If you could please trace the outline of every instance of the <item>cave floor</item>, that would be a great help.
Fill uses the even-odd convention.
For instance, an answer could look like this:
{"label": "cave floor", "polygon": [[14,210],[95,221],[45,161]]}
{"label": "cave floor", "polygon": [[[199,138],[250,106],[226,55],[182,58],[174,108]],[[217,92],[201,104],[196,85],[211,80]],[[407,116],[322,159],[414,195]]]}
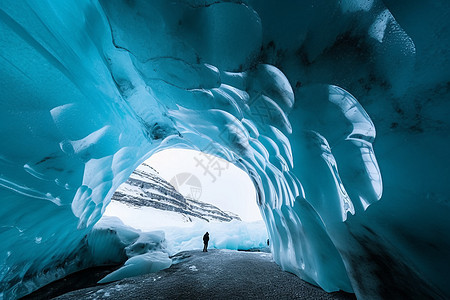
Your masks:
{"label": "cave floor", "polygon": [[159,272],[122,280],[111,283],[69,292],[54,299],[206,299],[355,299],[355,295],[342,292],[332,293],[327,293],[319,288],[307,283],[291,273],[283,272],[277,264],[273,262],[271,253],[263,252],[249,252],[211,249],[206,253],[199,251],[190,251],[182,252],[173,257],[174,263],[170,268]]}

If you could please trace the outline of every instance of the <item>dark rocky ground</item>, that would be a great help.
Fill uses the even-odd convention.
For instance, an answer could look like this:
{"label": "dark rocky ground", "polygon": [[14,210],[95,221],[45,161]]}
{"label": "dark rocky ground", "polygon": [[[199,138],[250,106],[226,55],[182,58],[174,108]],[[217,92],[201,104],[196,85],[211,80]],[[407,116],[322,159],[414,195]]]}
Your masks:
{"label": "dark rocky ground", "polygon": [[115,266],[105,266],[95,267],[87,269],[74,273],[63,278],[59,280],[53,282],[26,296],[21,298],[20,300],[32,300],[51,299],[66,293],[76,290],[91,287],[99,286],[97,283],[98,281],[107,275],[120,267],[120,265]]}
{"label": "dark rocky ground", "polygon": [[[279,266],[272,261],[272,254],[265,252],[248,252],[225,250],[213,250],[206,253],[199,251],[193,251],[181,252],[174,257],[174,264],[168,269],[155,273],[127,279],[108,284],[96,286],[70,292],[55,298],[60,300],[87,299],[355,299],[354,295],[342,292],[334,293],[327,293],[319,288],[309,284],[292,274],[281,270]],[[34,299],[49,299],[41,296],[36,294]]]}

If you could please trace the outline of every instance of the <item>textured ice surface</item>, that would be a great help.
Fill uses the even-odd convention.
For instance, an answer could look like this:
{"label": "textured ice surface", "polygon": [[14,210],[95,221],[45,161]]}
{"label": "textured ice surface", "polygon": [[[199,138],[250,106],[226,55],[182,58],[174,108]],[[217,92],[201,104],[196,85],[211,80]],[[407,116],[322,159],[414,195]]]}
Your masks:
{"label": "textured ice surface", "polygon": [[[172,262],[166,250],[164,232],[160,231],[147,232],[143,232],[124,225],[118,218],[112,217],[104,217],[94,226],[93,233],[98,232],[96,237],[92,238],[92,242],[88,244],[91,249],[94,263],[103,261],[107,258],[114,260],[110,253],[113,252],[123,254],[123,250],[128,258],[122,267],[108,275],[99,281],[99,283],[104,283],[118,280],[129,277],[155,272],[170,267]],[[120,255],[114,259],[121,262]],[[91,243],[99,245],[96,247],[91,246]]]}
{"label": "textured ice surface", "polygon": [[[266,247],[267,232],[263,221],[249,223],[235,220],[227,222],[197,220],[194,224],[179,224],[176,217],[167,215],[164,211],[157,210],[148,215],[146,219],[139,219],[134,213],[134,227],[124,225],[121,219],[113,216],[103,216],[88,235],[86,241],[87,253],[84,257],[86,261],[84,266],[112,264],[118,264],[124,262],[123,266],[100,280],[99,283],[105,283],[139,275],[156,272],[171,266],[173,260],[168,257],[182,251],[203,248],[202,235],[208,230],[210,234],[209,248],[238,250],[246,250]],[[160,227],[155,230],[155,226],[146,221],[150,215],[160,220]],[[171,219],[175,222],[170,223]],[[164,221],[161,217],[165,217]]]}
{"label": "textured ice surface", "polygon": [[196,249],[203,249],[203,244],[202,237],[207,230],[210,234],[209,248],[239,250],[248,250],[254,248],[261,248],[266,246],[268,235],[266,228],[263,221],[248,222],[233,220],[230,222],[221,222],[216,220],[206,221],[202,219],[191,218],[189,221],[180,213],[168,211],[164,211],[148,207],[136,208],[130,208],[123,204],[113,201],[108,207],[103,217],[117,216],[126,224],[142,231],[151,231],[160,230],[165,233],[165,248],[171,256],[181,251]]}
{"label": "textured ice surface", "polygon": [[246,171],[255,183],[257,198],[270,237],[274,258],[283,268],[328,291],[354,291],[360,298],[450,298],[447,264],[450,260],[448,174],[450,169],[448,155],[450,75],[450,9],[446,0],[427,1],[361,0],[329,1],[259,1],[133,0],[27,1],[3,0],[0,4],[0,134],[0,191],[1,211],[0,280],[3,299],[19,297],[52,280],[85,266],[86,238],[102,214],[113,192],[141,162],[158,150],[174,147],[197,149],[221,156]]}
{"label": "textured ice surface", "polygon": [[207,230],[210,235],[209,248],[237,250],[244,250],[257,249],[266,247],[266,243],[268,237],[266,229],[262,221],[253,222],[233,221],[227,223],[223,222],[212,222],[208,223],[199,221],[190,226],[178,227],[173,226],[158,228],[165,232],[166,237],[167,249],[171,254],[175,254],[181,251],[196,249],[202,249],[203,245],[202,236]]}

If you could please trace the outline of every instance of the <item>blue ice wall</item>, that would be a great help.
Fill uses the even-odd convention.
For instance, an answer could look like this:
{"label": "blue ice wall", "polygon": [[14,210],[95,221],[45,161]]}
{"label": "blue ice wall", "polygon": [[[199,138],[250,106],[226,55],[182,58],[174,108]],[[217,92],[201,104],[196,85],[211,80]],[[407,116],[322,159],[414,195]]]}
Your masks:
{"label": "blue ice wall", "polygon": [[330,1],[185,1],[102,0],[68,1],[4,1],[0,2],[0,116],[0,227],[0,284],[2,298],[17,298],[73,271],[96,264],[88,249],[87,235],[99,219],[113,192],[142,161],[158,150],[173,147],[192,148],[219,155],[247,171],[257,187],[259,205],[270,235],[274,259],[285,269],[328,291],[354,291],[359,298],[449,298],[447,267],[450,260],[448,174],[449,95],[450,7],[446,2],[354,0]]}

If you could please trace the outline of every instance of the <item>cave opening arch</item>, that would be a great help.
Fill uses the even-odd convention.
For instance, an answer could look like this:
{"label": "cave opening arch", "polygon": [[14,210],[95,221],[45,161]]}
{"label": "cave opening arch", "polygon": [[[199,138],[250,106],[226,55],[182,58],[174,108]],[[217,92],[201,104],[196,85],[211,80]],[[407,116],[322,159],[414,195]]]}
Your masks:
{"label": "cave opening arch", "polygon": [[244,172],[221,158],[194,150],[178,149],[171,149],[158,152],[150,157],[135,170],[125,183],[121,185],[115,193],[103,216],[117,216],[128,226],[146,231],[164,230],[169,250],[173,256],[176,252],[201,248],[202,229],[211,233],[211,247],[238,250],[246,250],[266,247],[267,234],[256,200],[256,195],[253,183]]}

